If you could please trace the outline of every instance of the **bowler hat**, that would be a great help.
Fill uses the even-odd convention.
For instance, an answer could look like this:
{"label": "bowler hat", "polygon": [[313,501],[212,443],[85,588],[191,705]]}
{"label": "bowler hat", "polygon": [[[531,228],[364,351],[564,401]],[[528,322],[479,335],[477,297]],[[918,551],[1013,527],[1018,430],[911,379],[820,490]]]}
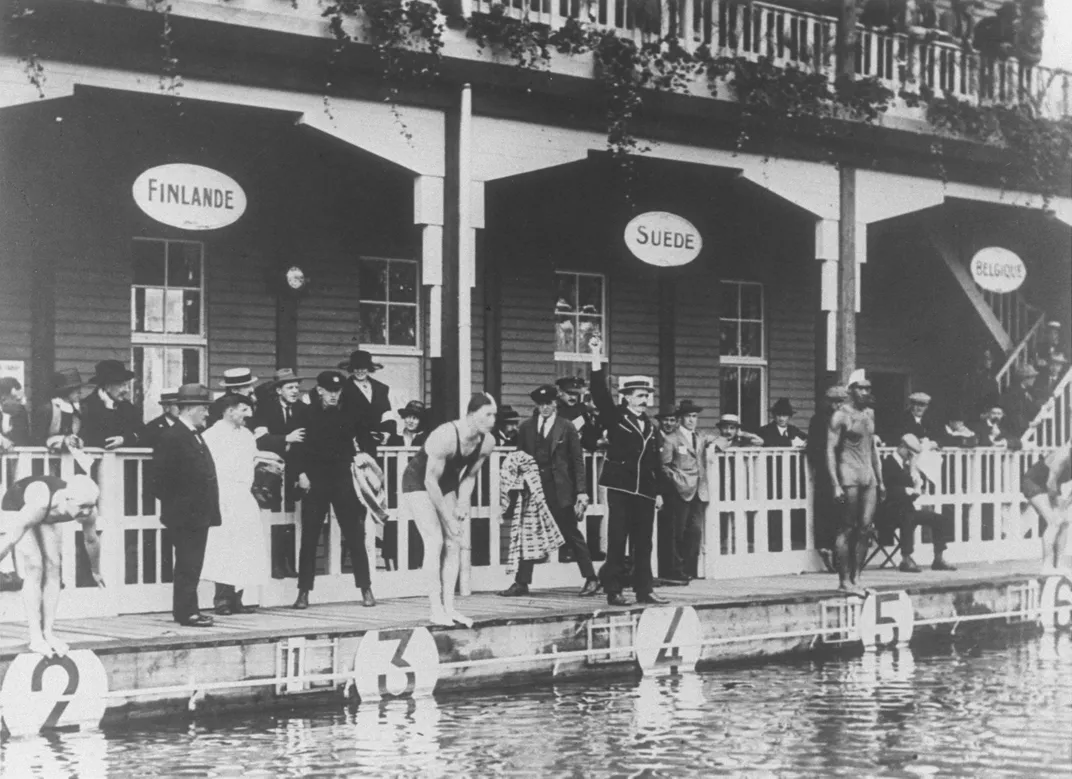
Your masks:
{"label": "bowler hat", "polygon": [[171,403],[182,406],[191,405],[210,405],[213,400],[212,395],[209,389],[202,385],[194,383],[189,383],[179,387]]}
{"label": "bowler hat", "polygon": [[740,417],[734,413],[721,414],[718,425],[729,424],[734,424],[740,427]]}
{"label": "bowler hat", "polygon": [[585,379],[579,376],[565,376],[557,379],[555,383],[560,390],[573,393],[579,392],[587,386]]}
{"label": "bowler hat", "polygon": [[408,402],[404,408],[399,413],[400,418],[412,417],[422,417],[426,410],[426,406],[422,401],[413,400]]}
{"label": "bowler hat", "polygon": [[658,420],[672,418],[676,418],[678,415],[678,411],[672,403],[663,403],[660,407],[659,412],[654,416]]}
{"label": "bowler hat", "polygon": [[516,421],[520,420],[520,414],[509,405],[501,405],[497,412],[496,417],[499,422]]}
{"label": "bowler hat", "polygon": [[258,380],[248,368],[234,368],[225,370],[223,376],[223,380],[219,387],[223,389],[230,389],[252,385]]}
{"label": "bowler hat", "polygon": [[344,385],[344,378],[342,374],[335,370],[326,370],[318,374],[317,379],[317,385],[330,392],[337,392],[342,390]]}
{"label": "bowler hat", "polygon": [[554,402],[558,396],[558,390],[554,385],[546,384],[538,387],[530,393],[530,398],[537,404],[546,404]]}
{"label": "bowler hat", "polygon": [[781,398],[772,406],[771,411],[775,416],[785,415],[786,416],[791,416],[795,413],[791,403],[788,398]]}
{"label": "bowler hat", "polygon": [[269,382],[270,386],[277,387],[284,384],[295,382],[302,382],[307,378],[298,376],[293,368],[282,368],[275,371],[272,378]]}
{"label": "bowler hat", "polygon": [[74,389],[85,386],[81,379],[78,369],[66,369],[61,371],[54,373],[52,379],[52,396],[64,395]]}
{"label": "bowler hat", "polygon": [[352,371],[361,369],[371,371],[382,369],[383,365],[373,361],[371,353],[364,350],[359,349],[351,352],[349,359],[339,362],[338,367]]}
{"label": "bowler hat", "polygon": [[687,399],[681,401],[676,411],[676,416],[684,416],[693,413],[701,413],[704,409],[703,407],[696,404],[691,400]]}
{"label": "bowler hat", "polygon": [[117,360],[104,360],[97,363],[95,369],[95,375],[89,379],[88,383],[98,386],[102,386],[125,382],[135,378],[136,374],[126,368],[122,362]]}

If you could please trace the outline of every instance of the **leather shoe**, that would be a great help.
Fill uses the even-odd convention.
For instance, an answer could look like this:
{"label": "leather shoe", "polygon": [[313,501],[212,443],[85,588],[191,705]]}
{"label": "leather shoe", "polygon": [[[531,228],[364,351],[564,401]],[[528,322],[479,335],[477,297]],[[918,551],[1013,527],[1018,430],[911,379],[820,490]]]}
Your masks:
{"label": "leather shoe", "polygon": [[666,586],[687,586],[689,582],[688,577],[660,577],[656,583]]}
{"label": "leather shoe", "polygon": [[667,604],[671,602],[668,599],[662,598],[652,593],[646,593],[637,596],[636,601],[639,604]]}
{"label": "leather shoe", "polygon": [[376,600],[371,589],[372,588],[362,588],[362,598],[364,607],[376,607]]}
{"label": "leather shoe", "polygon": [[596,595],[602,591],[602,585],[598,579],[588,579],[585,583],[578,596],[585,597]]}
{"label": "leather shoe", "polygon": [[301,610],[309,608],[309,591],[307,590],[300,589],[296,600],[293,605],[293,608]]}
{"label": "leather shoe", "polygon": [[209,627],[213,625],[213,620],[210,616],[202,614],[196,614],[179,621],[180,625],[191,627]]}
{"label": "leather shoe", "polygon": [[222,603],[217,605],[214,610],[217,615],[224,616],[230,616],[233,612],[231,605],[226,603]]}
{"label": "leather shoe", "polygon": [[910,558],[906,558],[899,564],[899,571],[907,573],[921,573],[920,567]]}
{"label": "leather shoe", "polygon": [[615,593],[613,594],[608,594],[607,599],[607,605],[623,607],[633,605],[620,593]]}
{"label": "leather shoe", "polygon": [[932,570],[939,571],[955,571],[958,569],[949,563],[941,559],[937,559],[932,565]]}
{"label": "leather shoe", "polygon": [[246,605],[240,602],[236,602],[232,608],[234,614],[247,614],[256,613],[258,607],[254,606]]}
{"label": "leather shoe", "polygon": [[507,589],[496,593],[500,596],[505,597],[512,597],[525,596],[529,595],[529,590],[527,585],[514,582]]}

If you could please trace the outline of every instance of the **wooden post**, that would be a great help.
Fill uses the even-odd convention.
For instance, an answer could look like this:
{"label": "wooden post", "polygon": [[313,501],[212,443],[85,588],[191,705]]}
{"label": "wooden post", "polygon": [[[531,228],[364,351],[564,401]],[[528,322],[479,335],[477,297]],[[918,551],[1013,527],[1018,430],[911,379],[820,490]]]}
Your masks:
{"label": "wooden post", "polygon": [[461,102],[460,97],[447,110],[445,118],[445,147],[444,214],[442,260],[442,282],[439,293],[443,339],[439,356],[432,356],[432,401],[431,406],[433,423],[440,424],[455,418],[461,402],[459,395],[459,294],[459,244],[461,211],[459,197],[459,141],[461,122]]}
{"label": "wooden post", "polygon": [[658,396],[661,404],[672,404],[676,402],[676,366],[675,343],[675,296],[676,284],[668,269],[662,269],[659,274],[658,286],[659,304],[658,330],[659,358]]}
{"label": "wooden post", "polygon": [[856,363],[857,260],[856,243],[856,170],[842,165],[839,170],[839,200],[838,295],[836,356],[836,368],[839,382],[846,385]]}
{"label": "wooden post", "polygon": [[299,301],[294,297],[290,297],[278,292],[276,303],[276,368],[290,368],[297,370],[298,311]]}
{"label": "wooden post", "polygon": [[855,56],[857,40],[857,0],[841,0],[837,33],[836,48],[837,76],[855,77]]}
{"label": "wooden post", "polygon": [[478,250],[483,264],[484,346],[484,389],[493,395],[497,400],[501,400],[502,384],[502,350],[501,271],[498,260],[499,255],[491,240],[478,234]]}

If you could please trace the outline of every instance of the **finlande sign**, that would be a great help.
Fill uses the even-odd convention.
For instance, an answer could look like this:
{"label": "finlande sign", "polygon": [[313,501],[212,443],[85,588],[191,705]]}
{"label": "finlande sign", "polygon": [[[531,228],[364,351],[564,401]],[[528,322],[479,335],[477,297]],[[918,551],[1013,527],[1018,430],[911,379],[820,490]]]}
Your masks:
{"label": "finlande sign", "polygon": [[230,177],[218,171],[198,165],[177,163],[154,167],[140,174],[133,184],[133,197],[140,209],[156,221],[186,230],[211,230],[225,227],[237,221],[246,210],[246,196],[240,185]]}
{"label": "finlande sign", "polygon": [[989,247],[976,252],[970,264],[970,269],[973,280],[985,290],[997,293],[1007,293],[1015,291],[1022,285],[1026,277],[1026,268],[1022,260],[1010,250],[1000,247]]}
{"label": "finlande sign", "polygon": [[639,259],[645,263],[660,267],[671,267],[684,265],[695,259],[702,249],[702,238],[698,230],[686,219],[668,212],[652,211],[637,216],[626,225],[624,236],[625,242],[630,251]]}

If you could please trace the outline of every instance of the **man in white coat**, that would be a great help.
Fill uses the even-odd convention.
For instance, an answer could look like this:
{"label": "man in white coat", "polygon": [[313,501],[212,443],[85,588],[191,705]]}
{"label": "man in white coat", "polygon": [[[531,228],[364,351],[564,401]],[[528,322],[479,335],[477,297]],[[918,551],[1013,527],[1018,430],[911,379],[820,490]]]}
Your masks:
{"label": "man in white coat", "polygon": [[221,525],[210,529],[201,578],[217,584],[215,603],[217,615],[250,613],[254,609],[242,603],[243,592],[268,584],[271,579],[269,533],[258,504],[251,490],[254,480],[255,462],[258,452],[253,433],[245,425],[253,410],[250,399],[238,393],[222,397],[222,417],[202,435],[215,463],[220,498]]}

